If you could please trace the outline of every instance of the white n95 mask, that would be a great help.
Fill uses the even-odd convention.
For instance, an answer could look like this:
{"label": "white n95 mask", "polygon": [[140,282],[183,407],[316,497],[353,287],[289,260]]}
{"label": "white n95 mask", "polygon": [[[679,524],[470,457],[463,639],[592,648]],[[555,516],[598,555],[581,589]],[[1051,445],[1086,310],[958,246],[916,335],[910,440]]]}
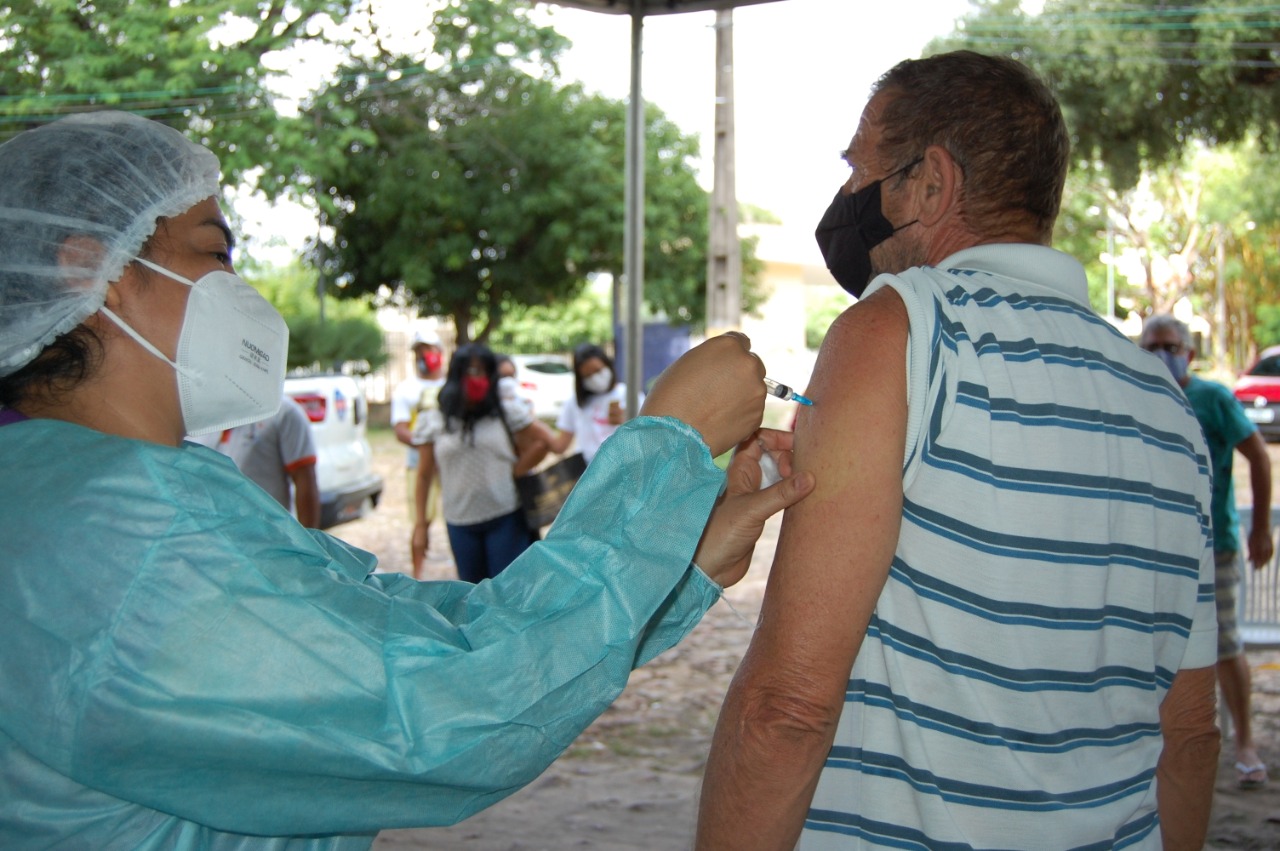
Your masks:
{"label": "white n95 mask", "polygon": [[268,301],[238,276],[223,270],[212,271],[193,282],[146,259],[136,258],[140,264],[191,287],[178,342],[175,362],[104,306],[102,312],[148,351],[175,368],[181,411],[188,436],[205,434],[260,420],[275,414],[281,403],[289,331],[282,317]]}
{"label": "white n95 mask", "polygon": [[613,376],[611,370],[607,367],[602,367],[600,370],[582,379],[583,386],[589,393],[596,394],[602,394],[607,392],[611,389],[613,381]]}

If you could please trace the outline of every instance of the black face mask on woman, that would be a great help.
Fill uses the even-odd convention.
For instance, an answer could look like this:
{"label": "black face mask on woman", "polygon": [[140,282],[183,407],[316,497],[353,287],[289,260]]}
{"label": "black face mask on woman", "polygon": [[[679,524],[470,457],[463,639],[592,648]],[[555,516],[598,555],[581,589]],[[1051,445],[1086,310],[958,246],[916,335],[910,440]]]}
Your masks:
{"label": "black face mask on woman", "polygon": [[885,218],[881,205],[881,184],[921,162],[922,158],[913,161],[894,172],[850,194],[837,193],[817,226],[815,236],[827,266],[839,284],[854,297],[861,297],[872,277],[871,249],[885,241],[895,233],[919,220],[896,227]]}

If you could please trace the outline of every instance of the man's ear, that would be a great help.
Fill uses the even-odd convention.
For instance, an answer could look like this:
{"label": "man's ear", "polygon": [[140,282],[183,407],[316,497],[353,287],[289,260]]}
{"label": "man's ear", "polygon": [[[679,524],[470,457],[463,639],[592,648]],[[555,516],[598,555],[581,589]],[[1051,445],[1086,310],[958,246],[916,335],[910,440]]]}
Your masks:
{"label": "man's ear", "polygon": [[926,148],[920,164],[920,190],[917,198],[918,204],[917,216],[921,224],[927,227],[935,225],[949,212],[953,212],[959,201],[959,193],[963,178],[962,170],[949,151],[939,145],[931,145]]}

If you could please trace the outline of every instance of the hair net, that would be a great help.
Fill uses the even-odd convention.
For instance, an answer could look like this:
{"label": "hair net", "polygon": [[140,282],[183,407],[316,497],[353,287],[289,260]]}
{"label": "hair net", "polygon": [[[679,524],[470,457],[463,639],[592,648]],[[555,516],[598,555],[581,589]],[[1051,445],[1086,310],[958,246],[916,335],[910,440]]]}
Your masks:
{"label": "hair net", "polygon": [[[71,330],[103,305],[107,288],[155,231],[157,218],[177,216],[219,192],[219,162],[213,153],[165,125],[123,112],[103,111],[72,116],[23,133],[0,146],[0,376],[8,375],[28,363],[59,335]],[[89,237],[91,251],[60,254],[68,238]]]}

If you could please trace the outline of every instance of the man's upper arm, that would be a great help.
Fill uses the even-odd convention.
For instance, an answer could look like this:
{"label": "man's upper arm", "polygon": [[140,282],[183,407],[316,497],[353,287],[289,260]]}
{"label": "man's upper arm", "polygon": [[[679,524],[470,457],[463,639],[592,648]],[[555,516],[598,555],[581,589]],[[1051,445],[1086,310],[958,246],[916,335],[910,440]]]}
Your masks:
{"label": "man's upper arm", "polygon": [[797,423],[794,468],[820,471],[817,487],[807,499],[786,511],[757,636],[767,669],[782,677],[798,671],[802,678],[790,681],[799,698],[836,710],[842,704],[849,671],[886,578],[898,538],[902,504],[902,471],[906,425],[906,346],[909,320],[899,295],[887,289],[874,294],[836,321],[827,335],[807,394],[816,404],[802,411]]}
{"label": "man's upper arm", "polygon": [[287,398],[279,423],[278,437],[283,467],[290,472],[299,467],[315,465],[317,453],[309,419],[301,406]]}

